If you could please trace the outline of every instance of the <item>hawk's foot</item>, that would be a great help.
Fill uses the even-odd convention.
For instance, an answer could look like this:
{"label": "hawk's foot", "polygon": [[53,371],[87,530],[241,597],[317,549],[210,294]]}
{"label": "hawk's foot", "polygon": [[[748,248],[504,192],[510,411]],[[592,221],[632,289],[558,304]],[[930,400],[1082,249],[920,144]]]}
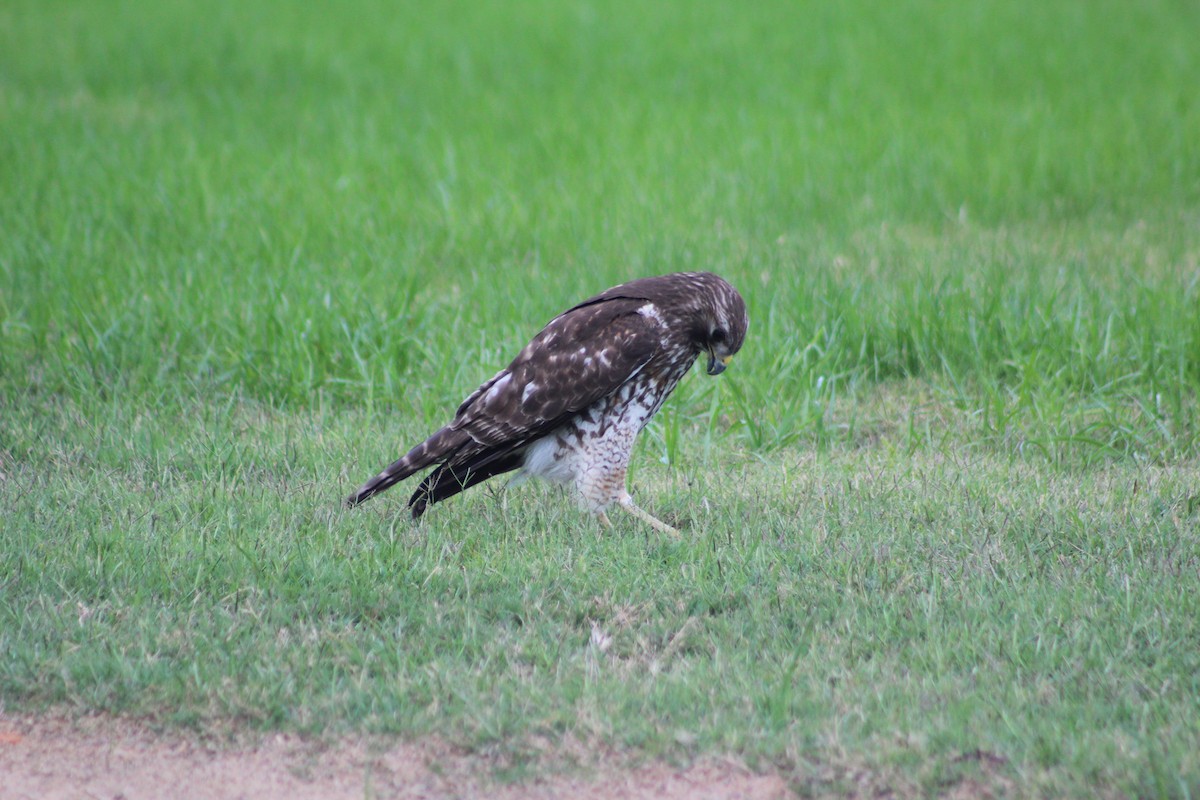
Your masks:
{"label": "hawk's foot", "polygon": [[681,534],[677,529],[659,520],[633,503],[632,498],[627,495],[619,500],[619,506],[626,511],[659,532],[669,535],[675,538],[680,538]]}

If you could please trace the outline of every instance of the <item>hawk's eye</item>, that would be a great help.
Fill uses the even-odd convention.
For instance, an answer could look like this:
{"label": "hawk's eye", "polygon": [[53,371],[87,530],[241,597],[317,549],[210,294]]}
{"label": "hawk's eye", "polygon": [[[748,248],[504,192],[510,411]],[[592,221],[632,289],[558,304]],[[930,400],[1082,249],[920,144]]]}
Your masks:
{"label": "hawk's eye", "polygon": [[710,337],[711,343],[718,344],[724,343],[727,339],[728,333],[722,328],[717,328],[711,333]]}

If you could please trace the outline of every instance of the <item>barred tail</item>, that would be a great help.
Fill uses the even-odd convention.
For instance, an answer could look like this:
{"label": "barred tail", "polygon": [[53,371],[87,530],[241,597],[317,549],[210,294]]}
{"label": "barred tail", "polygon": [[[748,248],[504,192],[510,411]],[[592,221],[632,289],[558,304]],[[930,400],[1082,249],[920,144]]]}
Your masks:
{"label": "barred tail", "polygon": [[372,496],[387,489],[433,463],[446,459],[465,444],[469,438],[465,433],[447,428],[440,430],[362,485],[355,493],[346,499],[345,506],[352,507],[360,504]]}

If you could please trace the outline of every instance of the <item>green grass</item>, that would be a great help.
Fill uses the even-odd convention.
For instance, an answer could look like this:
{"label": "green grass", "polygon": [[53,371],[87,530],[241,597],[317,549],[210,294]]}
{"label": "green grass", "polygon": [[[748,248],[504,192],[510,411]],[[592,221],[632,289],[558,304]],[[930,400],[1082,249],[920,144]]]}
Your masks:
{"label": "green grass", "polygon": [[[935,794],[972,780],[1022,795],[1200,795],[1200,184],[1200,11],[1193,3],[691,3],[341,4],[329,10],[278,3],[17,2],[0,11],[0,706],[103,709],[199,725],[235,718],[255,727],[435,733],[536,764],[534,741],[565,735],[675,758],[727,750],[784,771],[802,793],[838,792],[865,769],[902,793]],[[618,280],[679,269],[714,269],[744,291],[753,321],[746,347],[723,378],[689,377],[639,442],[632,481],[642,505],[687,529],[677,545],[628,524],[607,536],[554,490],[474,490],[411,527],[394,497],[346,513],[339,498],[433,427],[561,308]]]}

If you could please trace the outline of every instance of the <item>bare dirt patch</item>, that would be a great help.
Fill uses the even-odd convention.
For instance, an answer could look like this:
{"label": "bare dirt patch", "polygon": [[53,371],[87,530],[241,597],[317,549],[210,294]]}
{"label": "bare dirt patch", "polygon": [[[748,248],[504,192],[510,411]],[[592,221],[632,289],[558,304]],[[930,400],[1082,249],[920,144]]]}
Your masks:
{"label": "bare dirt patch", "polygon": [[289,734],[273,734],[254,741],[217,742],[187,732],[157,732],[138,721],[102,716],[81,717],[0,715],[0,794],[5,800],[87,798],[130,800],[170,797],[196,800],[271,799],[302,800],[337,800],[341,798],[488,798],[494,800],[525,798],[703,798],[709,800],[778,800],[792,796],[783,778],[776,774],[758,775],[735,760],[703,760],[681,769],[658,763],[632,765],[618,756],[601,757],[585,768],[568,774],[544,776],[518,784],[498,782],[488,759],[472,754],[435,739],[412,742],[382,737],[353,736],[327,743]]}

